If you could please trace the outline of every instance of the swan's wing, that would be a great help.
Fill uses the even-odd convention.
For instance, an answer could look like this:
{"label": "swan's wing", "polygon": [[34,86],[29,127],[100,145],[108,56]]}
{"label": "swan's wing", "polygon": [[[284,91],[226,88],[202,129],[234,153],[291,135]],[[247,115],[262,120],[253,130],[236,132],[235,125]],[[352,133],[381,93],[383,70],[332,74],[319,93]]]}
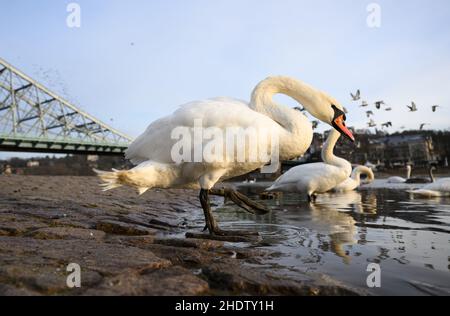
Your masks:
{"label": "swan's wing", "polygon": [[183,135],[187,133],[191,140],[191,153],[195,152],[194,151],[193,133],[196,121],[199,127],[207,128],[211,127],[216,129],[225,130],[226,127],[237,127],[246,128],[248,127],[281,129],[281,127],[268,117],[256,112],[249,108],[247,103],[239,100],[228,98],[217,98],[201,101],[196,101],[183,105],[171,115],[160,119],[150,124],[144,133],[137,138],[129,147],[126,152],[126,158],[137,164],[149,160],[162,163],[173,163],[171,152],[174,145],[179,142]]}
{"label": "swan's wing", "polygon": [[421,188],[422,190],[437,191],[444,193],[450,193],[450,178],[443,178],[431,183],[426,185]]}
{"label": "swan's wing", "polygon": [[334,188],[335,191],[351,191],[357,188],[358,187],[358,183],[354,180],[351,178],[349,178],[339,184],[335,187]]}
{"label": "swan's wing", "polygon": [[340,169],[331,165],[323,163],[311,163],[292,168],[276,180],[269,190],[273,190],[282,189],[286,187],[291,187],[295,186],[299,188],[306,188],[311,187],[318,188],[329,187],[329,189],[333,188],[338,183],[344,179],[336,180],[336,174],[340,173]]}

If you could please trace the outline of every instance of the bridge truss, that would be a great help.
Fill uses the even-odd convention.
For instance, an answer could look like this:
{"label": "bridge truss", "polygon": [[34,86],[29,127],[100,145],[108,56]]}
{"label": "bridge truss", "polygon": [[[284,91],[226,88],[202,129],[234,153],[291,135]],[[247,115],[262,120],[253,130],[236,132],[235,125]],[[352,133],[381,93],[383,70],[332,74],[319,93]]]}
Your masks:
{"label": "bridge truss", "polygon": [[5,61],[0,58],[0,150],[7,151],[92,154],[109,155],[121,155],[131,142],[131,138],[107,125],[58,96]]}

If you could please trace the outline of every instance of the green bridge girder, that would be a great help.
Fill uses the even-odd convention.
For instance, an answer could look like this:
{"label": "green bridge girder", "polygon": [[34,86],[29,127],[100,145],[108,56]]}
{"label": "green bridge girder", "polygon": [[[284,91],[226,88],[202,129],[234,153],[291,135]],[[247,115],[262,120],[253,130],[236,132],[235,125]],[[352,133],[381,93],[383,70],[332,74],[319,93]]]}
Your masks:
{"label": "green bridge girder", "polygon": [[132,140],[130,137],[116,130],[73,105],[0,58],[0,151],[40,152],[45,153],[62,153],[108,155],[122,155]]}

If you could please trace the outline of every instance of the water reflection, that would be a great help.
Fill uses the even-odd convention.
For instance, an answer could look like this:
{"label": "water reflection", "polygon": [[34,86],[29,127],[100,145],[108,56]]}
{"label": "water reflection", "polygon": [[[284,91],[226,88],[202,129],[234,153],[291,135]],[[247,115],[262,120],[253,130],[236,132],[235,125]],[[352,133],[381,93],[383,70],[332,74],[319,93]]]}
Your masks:
{"label": "water reflection", "polygon": [[[394,190],[390,188],[380,188],[351,192],[320,195],[315,204],[311,204],[297,194],[284,194],[279,199],[262,202],[269,204],[272,210],[271,215],[255,218],[246,214],[231,204],[220,208],[217,213],[222,224],[238,228],[251,227],[260,231],[264,237],[261,243],[246,246],[266,248],[281,253],[271,262],[278,267],[282,266],[292,271],[315,271],[327,274],[356,286],[365,287],[367,264],[371,262],[379,263],[382,268],[385,287],[373,291],[378,294],[415,294],[446,293],[450,285],[450,198],[426,199],[411,196],[403,190]],[[254,187],[246,188],[242,190],[257,200],[260,189]]]}

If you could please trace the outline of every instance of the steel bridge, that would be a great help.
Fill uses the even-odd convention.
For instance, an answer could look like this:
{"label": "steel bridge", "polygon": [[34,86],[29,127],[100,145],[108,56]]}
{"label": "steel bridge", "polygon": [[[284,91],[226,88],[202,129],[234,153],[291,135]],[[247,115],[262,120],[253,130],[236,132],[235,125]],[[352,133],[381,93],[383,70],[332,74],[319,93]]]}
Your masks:
{"label": "steel bridge", "polygon": [[131,141],[131,138],[107,125],[57,95],[0,58],[0,151],[40,152],[45,153],[61,153],[107,155],[122,155]]}

